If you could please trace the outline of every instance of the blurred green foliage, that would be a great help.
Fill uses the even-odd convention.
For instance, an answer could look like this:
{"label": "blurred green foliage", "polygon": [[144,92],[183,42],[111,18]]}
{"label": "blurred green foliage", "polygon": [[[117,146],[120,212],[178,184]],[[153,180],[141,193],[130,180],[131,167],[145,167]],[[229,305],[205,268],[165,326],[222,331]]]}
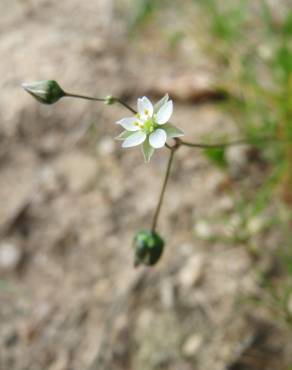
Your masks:
{"label": "blurred green foliage", "polygon": [[232,42],[238,39],[242,36],[242,27],[246,19],[247,15],[248,5],[248,1],[244,0],[236,0],[231,2],[229,1],[221,2],[213,0],[193,0],[193,2],[200,5],[205,8],[209,18],[211,19],[211,31],[213,35],[219,38],[228,42]]}
{"label": "blurred green foliage", "polygon": [[226,168],[227,166],[227,164],[225,156],[225,148],[223,147],[218,147],[216,148],[208,148],[204,149],[204,153],[207,158],[216,165],[221,168]]}
{"label": "blurred green foliage", "polygon": [[136,0],[131,2],[131,9],[129,21],[129,29],[130,33],[132,33],[136,32],[139,28],[152,19],[152,16],[156,14],[156,13],[166,2],[166,0],[159,0],[161,1],[153,0]]}
{"label": "blurred green foliage", "polygon": [[[252,7],[252,1],[235,1],[227,8],[222,8],[222,2],[213,0],[200,1],[208,14],[210,39],[216,39],[217,45],[212,57],[223,66],[229,87],[237,98],[228,102],[226,109],[234,114],[239,124],[239,130],[261,150],[261,155],[268,163],[270,169],[262,184],[252,196],[245,196],[246,191],[242,191],[242,199],[238,204],[237,211],[241,221],[238,228],[234,230],[233,237],[245,242],[250,249],[258,254],[266,253],[262,238],[258,242],[255,237],[243,231],[252,219],[262,216],[271,203],[275,189],[281,189],[282,194],[283,206],[287,205],[287,210],[283,218],[280,209],[272,218],[269,214],[269,222],[267,226],[281,231],[281,240],[277,248],[278,252],[277,260],[281,267],[282,278],[274,280],[271,276],[266,275],[263,284],[279,313],[287,322],[292,323],[288,305],[292,295],[292,234],[290,229],[291,221],[292,187],[292,143],[288,141],[292,139],[292,8],[288,9],[281,17],[272,10],[266,1],[262,0],[258,9],[258,14]],[[284,142],[273,141],[267,144],[255,139],[263,137],[274,137]],[[205,152],[206,156],[214,162],[214,158]],[[263,233],[268,229],[264,228]]]}

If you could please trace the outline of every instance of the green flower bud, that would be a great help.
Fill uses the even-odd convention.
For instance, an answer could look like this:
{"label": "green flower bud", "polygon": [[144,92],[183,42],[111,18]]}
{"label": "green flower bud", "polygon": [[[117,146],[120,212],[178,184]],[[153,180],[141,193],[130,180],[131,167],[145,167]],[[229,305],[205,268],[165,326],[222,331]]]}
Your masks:
{"label": "green flower bud", "polygon": [[24,83],[23,82],[22,87],[36,99],[40,102],[44,104],[53,104],[66,95],[57,82],[53,80],[41,80],[43,81],[38,81],[30,83]]}
{"label": "green flower bud", "polygon": [[146,266],[151,266],[157,263],[163,253],[164,243],[163,239],[155,232],[149,231],[139,231],[134,238],[134,246],[135,258],[134,263],[135,267],[141,264],[148,265]]}
{"label": "green flower bud", "polygon": [[117,100],[116,98],[111,95],[109,95],[105,97],[105,104],[109,105],[113,105]]}

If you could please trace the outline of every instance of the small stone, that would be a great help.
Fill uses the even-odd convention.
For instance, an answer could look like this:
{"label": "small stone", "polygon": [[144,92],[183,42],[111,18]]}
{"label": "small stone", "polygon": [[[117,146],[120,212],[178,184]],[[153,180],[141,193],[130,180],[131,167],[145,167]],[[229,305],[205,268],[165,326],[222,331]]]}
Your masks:
{"label": "small stone", "polygon": [[57,194],[61,187],[60,179],[56,176],[56,173],[51,166],[45,166],[40,172],[38,178],[38,184],[41,192],[46,194],[47,195],[52,195]]}
{"label": "small stone", "polygon": [[247,231],[248,231],[250,235],[255,235],[262,231],[265,227],[266,225],[266,221],[264,217],[254,217],[249,220],[247,224]]}
{"label": "small stone", "polygon": [[234,202],[232,198],[233,197],[228,196],[224,196],[218,199],[218,209],[223,212],[227,212],[232,211],[232,210],[234,207]]}
{"label": "small stone", "polygon": [[164,307],[169,309],[174,307],[175,305],[175,289],[173,281],[170,279],[163,279],[160,285],[160,294],[162,303]]}
{"label": "small stone", "polygon": [[195,356],[198,352],[201,346],[203,341],[202,337],[198,334],[194,334],[189,337],[186,340],[183,346],[182,350],[183,354],[187,357],[191,357]]}
{"label": "small stone", "polygon": [[270,61],[272,59],[273,55],[273,49],[270,45],[266,44],[261,44],[260,46],[259,44],[258,52],[262,59],[266,61]]}
{"label": "small stone", "polygon": [[178,280],[181,286],[185,288],[190,288],[194,286],[199,283],[202,277],[205,263],[205,258],[201,255],[197,255],[192,257],[191,257],[185,265],[180,272],[178,276]]}
{"label": "small stone", "polygon": [[112,154],[114,152],[115,148],[115,144],[114,140],[110,137],[103,137],[99,142],[97,148],[98,153],[103,156]]}
{"label": "small stone", "polygon": [[0,245],[0,270],[2,270],[6,272],[15,270],[19,265],[22,259],[23,253],[21,249],[17,246],[14,244],[8,242]]}
{"label": "small stone", "polygon": [[199,220],[201,221],[196,222],[195,227],[195,232],[198,237],[204,240],[209,240],[213,235],[212,230],[209,223],[208,222],[204,220]]}
{"label": "small stone", "polygon": [[240,215],[238,214],[234,214],[230,217],[229,222],[222,226],[222,232],[225,237],[231,238],[239,232],[243,235],[245,231],[242,224],[242,219]]}
{"label": "small stone", "polygon": [[236,178],[241,177],[243,177],[242,176],[246,170],[248,165],[248,146],[244,145],[240,146],[232,146],[226,149],[226,155],[225,153],[226,158],[229,168],[230,174]]}

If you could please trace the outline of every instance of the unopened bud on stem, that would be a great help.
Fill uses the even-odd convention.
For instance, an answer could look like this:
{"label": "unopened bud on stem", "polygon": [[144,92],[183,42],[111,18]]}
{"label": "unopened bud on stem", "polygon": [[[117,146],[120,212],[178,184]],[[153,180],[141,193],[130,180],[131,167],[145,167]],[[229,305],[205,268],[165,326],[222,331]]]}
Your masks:
{"label": "unopened bud on stem", "polygon": [[134,246],[135,258],[134,263],[135,267],[142,264],[149,266],[156,264],[160,258],[163,252],[164,244],[163,240],[156,232],[150,231],[139,231],[134,238]]}
{"label": "unopened bud on stem", "polygon": [[57,82],[53,80],[41,80],[43,81],[38,81],[30,83],[24,83],[23,82],[22,87],[36,99],[40,102],[44,104],[53,104],[66,95],[66,94],[61,88]]}

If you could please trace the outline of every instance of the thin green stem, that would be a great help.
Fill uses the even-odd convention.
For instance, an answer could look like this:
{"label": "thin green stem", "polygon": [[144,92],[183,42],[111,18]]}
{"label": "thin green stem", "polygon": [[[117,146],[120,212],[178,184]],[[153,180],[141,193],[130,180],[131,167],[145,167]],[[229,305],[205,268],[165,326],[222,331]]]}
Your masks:
{"label": "thin green stem", "polygon": [[[93,101],[104,102],[106,102],[110,99],[106,98],[99,98],[82,95],[69,93],[65,92],[64,95],[65,93],[64,97],[68,97],[81,99]],[[111,104],[118,103],[129,110],[132,113],[136,114],[138,112],[134,109],[124,101],[121,99],[117,97],[111,97]]]}
{"label": "thin green stem", "polygon": [[189,147],[205,149],[205,148],[209,148],[226,147],[236,145],[243,145],[248,143],[248,140],[244,139],[239,139],[241,140],[231,141],[233,142],[218,143],[210,144],[196,143],[188,142],[181,140],[179,140],[179,145],[183,146],[187,146]]}
{"label": "thin green stem", "polygon": [[288,140],[282,140],[277,138],[271,137],[265,137],[267,138],[241,139],[229,142],[217,143],[208,144],[187,142],[180,139],[177,139],[177,145],[180,146],[185,146],[195,148],[199,148],[203,149],[210,148],[226,147],[238,145],[252,144],[256,144],[260,142],[284,142]]}
{"label": "thin green stem", "polygon": [[119,98],[114,97],[113,99],[120,104],[126,108],[130,111],[135,114],[137,114],[137,111],[134,109],[129,105],[125,102]]}
{"label": "thin green stem", "polygon": [[167,148],[171,150],[173,146],[170,145],[166,143],[165,145]]}
{"label": "thin green stem", "polygon": [[160,212],[164,197],[165,192],[167,185],[174,156],[175,152],[178,147],[174,146],[171,149],[166,171],[164,179],[159,198],[158,202],[153,219],[152,226],[151,230],[153,231],[151,232],[155,232]]}
{"label": "thin green stem", "polygon": [[67,93],[65,91],[65,95],[63,96],[68,97],[82,99],[93,101],[105,102],[106,100],[105,98],[101,98],[91,97],[83,95]]}

